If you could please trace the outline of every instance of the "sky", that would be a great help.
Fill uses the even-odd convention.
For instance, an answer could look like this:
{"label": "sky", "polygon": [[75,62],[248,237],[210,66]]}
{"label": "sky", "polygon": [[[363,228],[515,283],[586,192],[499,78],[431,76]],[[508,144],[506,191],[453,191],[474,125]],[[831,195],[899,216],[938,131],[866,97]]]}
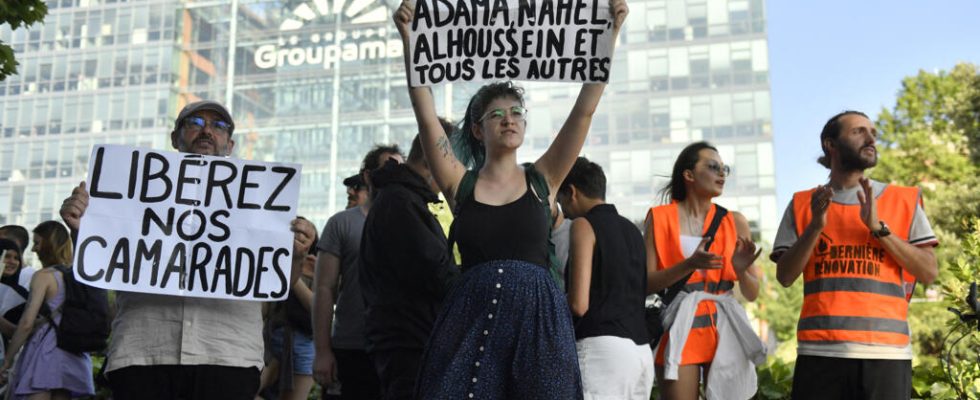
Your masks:
{"label": "sky", "polygon": [[875,119],[883,107],[892,108],[904,77],[917,74],[919,70],[933,72],[951,69],[958,61],[980,64],[980,0],[850,0],[821,0],[817,1],[771,0],[766,2],[767,9],[772,108],[778,204],[780,214],[794,192],[813,187],[827,180],[827,170],[815,162],[820,153],[819,133],[827,119],[845,109],[861,110]]}

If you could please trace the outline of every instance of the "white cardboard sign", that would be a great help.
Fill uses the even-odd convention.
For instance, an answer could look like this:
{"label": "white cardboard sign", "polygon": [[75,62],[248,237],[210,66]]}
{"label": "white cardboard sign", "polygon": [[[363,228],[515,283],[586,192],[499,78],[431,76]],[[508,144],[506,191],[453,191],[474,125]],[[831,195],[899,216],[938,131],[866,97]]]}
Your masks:
{"label": "white cardboard sign", "polygon": [[271,163],[113,145],[96,145],[90,158],[87,184],[90,200],[80,222],[73,269],[76,279],[90,285],[107,289],[178,296],[265,301],[284,300],[288,294],[293,237],[289,224],[296,216],[301,168],[298,164]]}
{"label": "white cardboard sign", "polygon": [[608,82],[611,67],[612,45],[614,40],[608,0],[417,0],[413,20],[410,25],[409,67],[410,83],[413,87],[427,86],[456,81],[511,80],[585,82]]}

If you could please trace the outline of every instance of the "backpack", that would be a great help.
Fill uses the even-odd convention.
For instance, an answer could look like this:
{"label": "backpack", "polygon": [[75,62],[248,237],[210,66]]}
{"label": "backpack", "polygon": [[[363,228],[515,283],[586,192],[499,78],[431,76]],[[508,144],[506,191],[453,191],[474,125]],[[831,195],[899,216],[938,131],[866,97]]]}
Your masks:
{"label": "backpack", "polygon": [[42,304],[41,315],[47,318],[55,330],[57,341],[57,346],[63,350],[74,353],[95,352],[104,350],[109,336],[108,303],[107,290],[90,286],[76,280],[71,269],[63,265],[57,265],[52,267],[62,273],[65,293],[65,299],[61,306],[57,309],[62,317],[60,323],[55,323],[52,314],[46,303]]}
{"label": "backpack", "polygon": [[[548,264],[547,269],[561,290],[564,291],[563,279],[560,272],[559,261],[556,255],[555,246],[551,238],[555,216],[552,215],[549,198],[550,192],[546,178],[534,168],[534,163],[522,163],[526,179],[536,195],[548,222]],[[455,195],[455,208],[452,214],[457,215],[461,204],[472,199],[479,171],[475,170],[467,170],[460,182]],[[455,231],[451,228],[448,240],[451,257],[455,242]]]}

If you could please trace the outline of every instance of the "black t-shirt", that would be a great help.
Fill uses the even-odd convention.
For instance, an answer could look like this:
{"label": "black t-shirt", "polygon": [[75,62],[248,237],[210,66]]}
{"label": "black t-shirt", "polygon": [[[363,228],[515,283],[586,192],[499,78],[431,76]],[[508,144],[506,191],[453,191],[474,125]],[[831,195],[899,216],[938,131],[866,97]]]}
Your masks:
{"label": "black t-shirt", "polygon": [[594,231],[596,241],[593,257],[589,302],[589,308],[585,315],[575,321],[576,339],[599,336],[615,336],[633,340],[638,345],[650,343],[644,320],[644,309],[647,282],[645,249],[641,234],[633,223],[618,214],[615,207],[610,204],[602,204],[594,207],[584,216]]}

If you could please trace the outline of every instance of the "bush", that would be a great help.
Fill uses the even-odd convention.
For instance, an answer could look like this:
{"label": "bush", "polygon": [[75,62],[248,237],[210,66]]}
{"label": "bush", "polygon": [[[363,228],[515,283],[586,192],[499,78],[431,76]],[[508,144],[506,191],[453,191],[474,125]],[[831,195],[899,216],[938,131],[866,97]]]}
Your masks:
{"label": "bush", "polygon": [[757,367],[758,383],[758,389],[754,399],[761,400],[789,400],[791,394],[795,362],[785,362],[778,358],[772,357],[765,365]]}

